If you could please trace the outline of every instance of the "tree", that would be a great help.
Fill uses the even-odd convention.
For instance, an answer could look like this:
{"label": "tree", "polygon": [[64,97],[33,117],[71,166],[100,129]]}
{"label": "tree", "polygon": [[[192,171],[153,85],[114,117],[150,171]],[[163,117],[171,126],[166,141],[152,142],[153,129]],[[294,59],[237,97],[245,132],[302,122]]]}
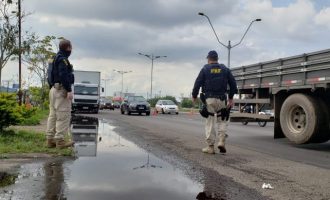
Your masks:
{"label": "tree", "polygon": [[191,99],[189,98],[183,98],[181,103],[181,107],[184,108],[192,108],[193,107],[193,103]]}
{"label": "tree", "polygon": [[19,107],[16,101],[15,95],[11,94],[1,94],[0,92],[0,133],[4,131],[3,130],[11,125],[17,125],[22,120],[22,116],[19,112]]}
{"label": "tree", "polygon": [[[33,33],[25,32],[25,34],[22,38],[21,50],[19,50],[18,45],[19,34],[18,17],[19,15],[17,11],[15,11],[17,5],[17,1],[9,0],[1,0],[0,3],[0,87],[1,85],[2,69],[6,66],[7,62],[11,59],[15,59],[15,55],[18,55],[20,51],[23,53],[28,52],[30,48],[28,47],[33,43],[35,39],[35,35]],[[23,12],[21,16],[21,19],[26,17],[27,15]]]}
{"label": "tree", "polygon": [[177,102],[175,97],[171,96],[166,96],[164,97],[158,97],[151,99],[148,100],[149,104],[150,102],[151,107],[155,107],[156,104],[158,100],[171,100],[176,104],[178,104],[178,102]]}
{"label": "tree", "polygon": [[53,43],[54,45],[56,38],[55,36],[45,36],[44,38],[36,40],[35,44],[31,45],[29,54],[26,55],[24,61],[28,63],[28,69],[35,74],[39,78],[41,86],[40,95],[40,105],[43,105],[46,100],[47,102],[48,96],[47,96],[49,85],[48,87],[47,79],[47,75],[48,63],[49,59],[52,59],[55,55],[54,51],[55,51]]}

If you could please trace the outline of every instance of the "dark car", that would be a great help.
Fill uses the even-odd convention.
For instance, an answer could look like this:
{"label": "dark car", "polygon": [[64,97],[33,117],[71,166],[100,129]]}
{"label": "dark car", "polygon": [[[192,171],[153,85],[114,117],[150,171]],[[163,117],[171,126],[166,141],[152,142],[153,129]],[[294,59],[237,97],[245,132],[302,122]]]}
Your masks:
{"label": "dark car", "polygon": [[129,97],[125,97],[120,109],[122,114],[126,114],[130,115],[133,113],[141,114],[144,113],[148,116],[150,115],[150,105],[146,100],[144,97],[140,96],[127,96]]}
{"label": "dark car", "polygon": [[103,99],[100,103],[100,110],[107,109],[114,110],[114,105],[112,101],[107,99]]}

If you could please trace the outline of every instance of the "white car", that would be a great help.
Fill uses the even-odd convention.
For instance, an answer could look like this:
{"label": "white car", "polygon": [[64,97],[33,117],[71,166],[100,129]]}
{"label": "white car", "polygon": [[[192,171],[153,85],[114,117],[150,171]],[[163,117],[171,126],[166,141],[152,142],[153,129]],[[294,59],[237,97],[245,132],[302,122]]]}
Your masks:
{"label": "white car", "polygon": [[179,110],[177,105],[171,100],[158,100],[158,101],[155,106],[156,112],[159,113],[157,112],[162,112],[163,114],[167,113],[170,114],[172,113],[179,114]]}

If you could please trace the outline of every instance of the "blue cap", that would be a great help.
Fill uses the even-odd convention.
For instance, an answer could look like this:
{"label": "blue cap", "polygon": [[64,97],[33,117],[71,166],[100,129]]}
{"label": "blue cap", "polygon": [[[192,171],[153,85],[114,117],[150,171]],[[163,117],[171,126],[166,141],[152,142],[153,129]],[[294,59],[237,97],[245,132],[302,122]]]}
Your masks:
{"label": "blue cap", "polygon": [[209,52],[207,56],[207,58],[209,58],[218,59],[218,55],[216,51],[214,50],[213,50]]}

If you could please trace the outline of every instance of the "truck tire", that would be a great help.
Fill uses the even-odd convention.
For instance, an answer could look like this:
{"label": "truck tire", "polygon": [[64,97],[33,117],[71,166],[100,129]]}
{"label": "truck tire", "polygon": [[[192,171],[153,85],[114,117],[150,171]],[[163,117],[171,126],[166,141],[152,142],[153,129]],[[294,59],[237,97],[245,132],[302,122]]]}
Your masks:
{"label": "truck tire", "polygon": [[285,136],[291,141],[297,144],[303,144],[313,142],[322,142],[322,128],[321,128],[324,123],[325,115],[321,108],[319,103],[317,102],[315,98],[304,94],[293,94],[286,99],[283,104],[281,108],[280,115],[280,122],[282,130]]}
{"label": "truck tire", "polygon": [[261,127],[265,127],[267,125],[267,121],[258,121],[258,125]]}

